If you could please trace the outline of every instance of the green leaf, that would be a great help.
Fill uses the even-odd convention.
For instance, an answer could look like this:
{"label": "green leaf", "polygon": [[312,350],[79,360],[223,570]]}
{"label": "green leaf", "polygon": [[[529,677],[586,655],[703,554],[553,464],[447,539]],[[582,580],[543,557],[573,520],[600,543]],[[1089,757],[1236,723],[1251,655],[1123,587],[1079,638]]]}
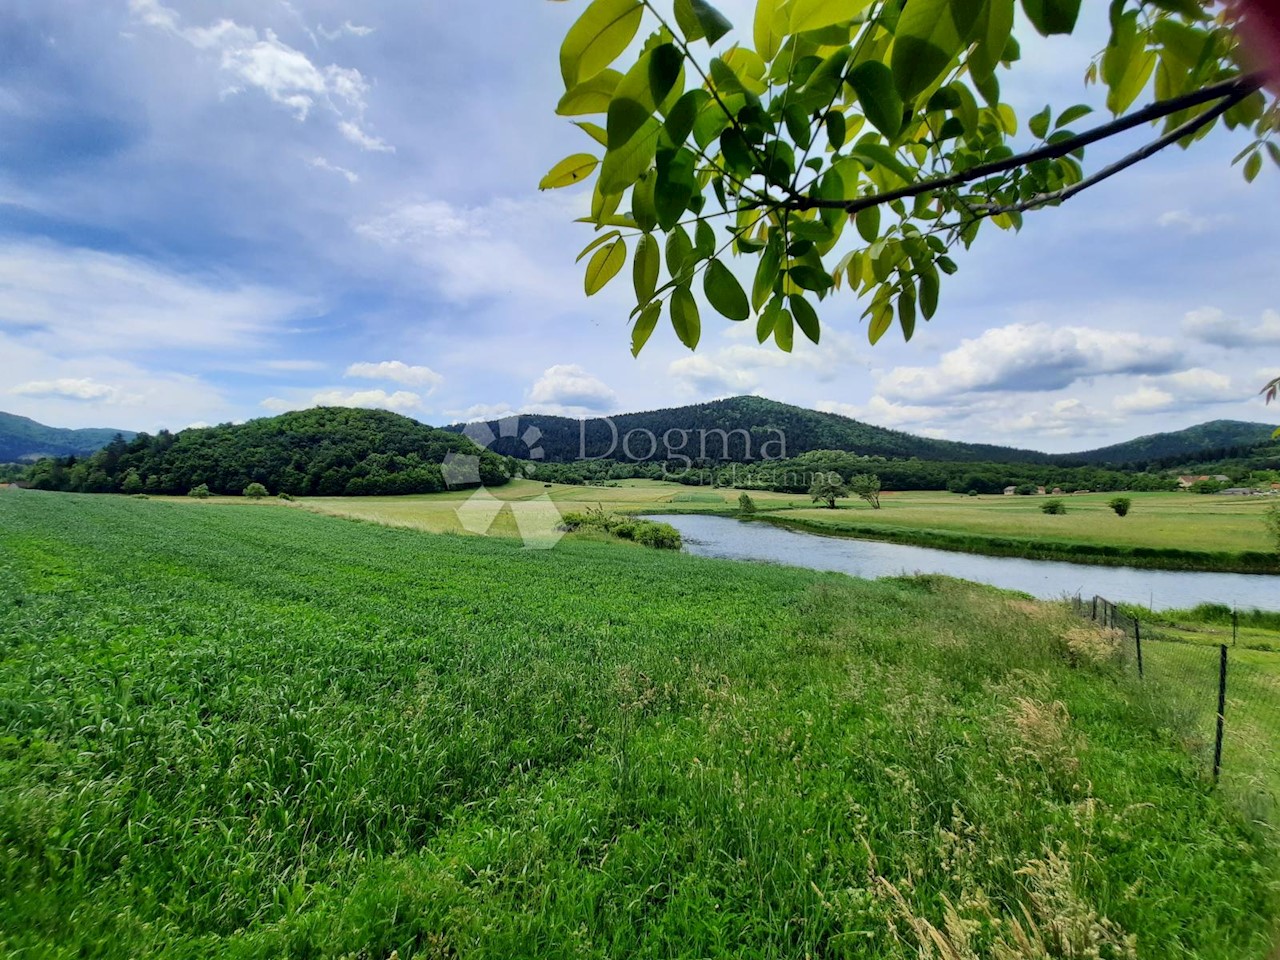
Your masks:
{"label": "green leaf", "polygon": [[894,84],[893,74],[887,66],[878,60],[867,60],[851,70],[846,80],[853,88],[863,112],[867,119],[891,141],[897,137],[902,127],[903,115],[903,103]]}
{"label": "green leaf", "polygon": [[909,342],[914,335],[916,320],[916,294],[914,285],[909,278],[905,278],[903,287],[898,299],[898,316],[905,340]]}
{"label": "green leaf", "polygon": [[808,150],[812,141],[812,133],[810,117],[806,111],[797,104],[790,104],[782,114],[788,131],[796,145],[803,150]]}
{"label": "green leaf", "polygon": [[1074,30],[1081,6],[1081,0],[1022,0],[1023,10],[1033,25],[1042,36],[1071,34]]}
{"label": "green leaf", "polygon": [[936,262],[937,266],[948,275],[953,275],[958,271],[958,267],[950,257],[944,256],[940,256]]}
{"label": "green leaf", "polygon": [[611,244],[596,251],[589,262],[585,277],[585,291],[588,296],[594,295],[619,273],[626,260],[626,241],[620,238]]}
{"label": "green leaf", "polygon": [[780,8],[776,0],[757,0],[753,29],[753,37],[757,54],[767,62],[772,61],[778,54],[788,27],[785,10]]}
{"label": "green leaf", "polygon": [[1029,128],[1033,135],[1038,139],[1044,139],[1048,133],[1051,116],[1051,112],[1050,107],[1046,106],[1042,111],[1031,117],[1028,123]]}
{"label": "green leaf", "polygon": [[935,315],[937,309],[940,290],[940,279],[936,269],[932,264],[928,264],[921,269],[919,276],[919,301],[922,315],[927,322]]}
{"label": "green leaf", "polygon": [[686,231],[681,226],[675,226],[668,234],[666,244],[666,260],[668,269],[673,279],[679,277],[692,269],[694,264],[693,251],[693,246]]}
{"label": "green leaf", "polygon": [[709,45],[713,45],[732,30],[732,24],[717,10],[705,0],[675,0],[674,10],[677,23],[686,40],[691,43],[705,37]]}
{"label": "green leaf", "polygon": [[704,292],[708,301],[717,312],[732,321],[744,321],[750,316],[751,310],[745,292],[734,274],[718,259],[712,259],[709,263],[704,275]]}
{"label": "green leaf", "polygon": [[571,89],[563,95],[557,106],[556,113],[561,116],[577,116],[606,113],[612,100],[615,91],[622,78],[622,74],[610,69],[606,69]]}
{"label": "green leaf", "polygon": [[767,341],[774,331],[777,321],[785,302],[784,297],[780,294],[773,297],[768,303],[764,310],[759,313],[757,321],[757,341],[762,344]]}
{"label": "green leaf", "polygon": [[560,51],[560,65],[566,89],[571,90],[584,78],[591,78],[610,65],[629,45],[636,35],[643,16],[643,4],[637,0],[593,0],[567,34]]}
{"label": "green leaf", "polygon": [[608,243],[622,235],[619,230],[613,230],[598,237],[586,246],[580,253],[574,262],[579,262],[588,254],[603,244]]}
{"label": "green leaf", "polygon": [[655,186],[658,178],[656,172],[651,171],[635,183],[632,193],[632,215],[640,229],[646,233],[652,231],[658,224],[658,220],[655,202]]}
{"label": "green leaf", "polygon": [[833,25],[847,23],[859,17],[871,4],[871,0],[792,0],[790,16],[790,32],[795,33],[817,30]]}
{"label": "green leaf", "polygon": [[822,270],[806,264],[799,264],[790,268],[788,273],[792,281],[801,288],[820,293],[824,293],[833,286],[834,282],[829,274]]}
{"label": "green leaf", "polygon": [[1087,105],[1079,104],[1068,108],[1060,114],[1054,126],[1055,130],[1061,129],[1081,118],[1085,117],[1093,112],[1093,108]]}
{"label": "green leaf", "polygon": [[651,234],[645,233],[639,238],[633,263],[633,283],[638,303],[647,303],[654,295],[659,277],[661,256],[657,241]]}
{"label": "green leaf", "polygon": [[779,233],[772,232],[761,255],[753,283],[752,302],[755,309],[760,310],[773,293],[780,271],[782,256],[782,241]]}
{"label": "green leaf", "polygon": [[661,316],[662,306],[661,301],[647,305],[636,320],[632,333],[632,357],[637,357],[651,336]]}
{"label": "green leaf", "polygon": [[891,65],[898,92],[904,101],[910,101],[929,87],[946,71],[964,48],[975,31],[984,7],[984,0],[912,0],[906,6],[898,22],[892,50]]}
{"label": "green leaf", "polygon": [[855,217],[855,224],[859,234],[867,243],[874,243],[879,237],[881,215],[879,207],[875,206],[860,210]]}
{"label": "green leaf", "polygon": [[710,259],[716,251],[716,242],[714,230],[709,222],[704,219],[699,219],[695,227],[694,251],[697,260]]}
{"label": "green leaf", "polygon": [[1261,170],[1263,162],[1261,152],[1255,150],[1244,163],[1243,174],[1246,181],[1252,183],[1256,178]]}
{"label": "green leaf", "polygon": [[897,158],[893,151],[881,144],[872,142],[865,142],[858,144],[849,150],[849,156],[862,161],[869,167],[883,167],[891,172],[905,183],[910,183],[914,177],[912,171]]}
{"label": "green leaf", "polygon": [[601,192],[607,194],[620,193],[637,181],[651,166],[655,157],[661,125],[656,119],[650,118],[639,129],[627,143],[606,153],[601,169],[598,182]]}
{"label": "green leaf", "polygon": [[847,135],[847,125],[845,115],[838,110],[832,110],[826,115],[825,122],[829,144],[833,150],[838,151],[844,146]]}
{"label": "green leaf", "polygon": [[557,189],[579,183],[591,174],[599,164],[598,158],[588,154],[575,154],[559,162],[540,182],[539,190]]}
{"label": "green leaf", "polygon": [[674,44],[666,43],[655,48],[649,55],[648,70],[649,86],[654,104],[659,105],[664,103],[679,79],[683,66],[683,56]]}
{"label": "green leaf", "polygon": [[696,118],[702,106],[710,100],[710,95],[703,89],[695,89],[687,92],[679,99],[666,116],[665,134],[673,147],[680,147],[685,143],[693,129]]}
{"label": "green leaf", "polygon": [[670,303],[672,324],[680,341],[691,350],[696,349],[701,334],[699,310],[688,285],[681,285],[674,290]]}
{"label": "green leaf", "polygon": [[1015,0],[989,0],[980,20],[975,37],[978,42],[968,59],[969,72],[977,79],[992,77],[1009,46],[1015,17]]}
{"label": "green leaf", "polygon": [[659,224],[664,231],[668,231],[677,224],[688,207],[697,188],[695,167],[696,159],[693,153],[685,148],[673,153],[661,152],[657,159],[657,178],[655,194],[655,205]]}
{"label": "green leaf", "polygon": [[873,304],[871,322],[868,329],[869,342],[874,345],[880,340],[893,323],[893,311],[892,304],[886,299]]}
{"label": "green leaf", "polygon": [[792,295],[788,301],[793,319],[808,339],[816,345],[820,340],[820,324],[818,316],[814,308],[802,295]]}
{"label": "green leaf", "polygon": [[723,131],[720,137],[721,153],[726,164],[730,170],[737,173],[746,174],[750,173],[754,167],[754,161],[749,146],[736,128],[731,127]]}
{"label": "green leaf", "polygon": [[787,309],[781,309],[778,314],[773,329],[775,341],[780,349],[787,353],[792,352],[794,340],[794,326],[792,314]]}
{"label": "green leaf", "polygon": [[606,125],[609,150],[616,150],[626,145],[651,117],[651,111],[637,101],[622,97],[615,97],[608,107]]}
{"label": "green leaf", "polygon": [[607,131],[597,124],[587,121],[574,121],[574,125],[579,127],[601,145],[607,147]]}

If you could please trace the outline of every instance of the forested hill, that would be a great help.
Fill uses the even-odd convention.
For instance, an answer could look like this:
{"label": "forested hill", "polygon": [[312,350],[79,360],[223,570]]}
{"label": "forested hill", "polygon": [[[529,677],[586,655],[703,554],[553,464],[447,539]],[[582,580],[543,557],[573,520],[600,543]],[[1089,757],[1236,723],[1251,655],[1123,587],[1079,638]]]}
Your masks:
{"label": "forested hill", "polygon": [[[1048,462],[1050,457],[1044,453],[999,446],[929,439],[868,424],[836,414],[815,411],[758,397],[744,396],[713,402],[591,420],[584,425],[577,419],[532,414],[520,416],[520,436],[532,425],[540,430],[541,459],[550,462],[570,462],[585,457],[607,456],[620,460],[662,460],[675,456],[700,457],[741,462],[797,455],[818,450],[844,450],[867,456],[972,462]],[[507,455],[528,458],[531,451],[517,436],[495,440],[491,448]],[[468,425],[454,424],[444,429],[460,433]],[[729,434],[728,453],[721,432]],[[779,448],[779,437],[785,437],[785,451]],[[628,434],[633,434],[627,450],[623,446]],[[500,433],[496,424],[489,425],[494,434]]]}
{"label": "forested hill", "polygon": [[1059,462],[1124,465],[1160,461],[1174,462],[1214,459],[1238,455],[1269,442],[1276,426],[1267,424],[1225,420],[1216,420],[1178,431],[1154,434],[1099,449],[1054,457]]}
{"label": "forested hill", "polygon": [[479,479],[489,486],[508,482],[507,464],[496,454],[479,451],[470,440],[390,412],[345,408],[317,408],[236,424],[115,440],[87,459],[44,460],[32,467],[28,480],[37,489],[182,495],[204,483],[213,493],[240,494],[251,483],[262,483],[271,494],[310,495],[362,495],[436,492],[447,488],[441,466],[450,453],[478,457]]}
{"label": "forested hill", "polygon": [[0,463],[14,463],[38,460],[43,457],[80,456],[88,455],[102,448],[118,434],[129,440],[135,435],[131,432],[108,429],[65,429],[46,426],[28,418],[0,412]]}

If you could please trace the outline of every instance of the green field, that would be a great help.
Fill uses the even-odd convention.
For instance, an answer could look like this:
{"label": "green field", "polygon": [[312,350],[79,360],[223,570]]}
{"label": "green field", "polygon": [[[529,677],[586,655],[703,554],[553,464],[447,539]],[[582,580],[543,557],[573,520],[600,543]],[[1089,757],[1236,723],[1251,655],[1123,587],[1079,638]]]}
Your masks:
{"label": "green field", "polygon": [[[1168,568],[1280,572],[1280,562],[1261,518],[1271,499],[1204,496],[1181,493],[1132,493],[1133,512],[1121,519],[1107,505],[1113,493],[1064,496],[1068,512],[1058,517],[1040,512],[1044,497],[962,496],[944,493],[887,493],[879,511],[858,500],[841,501],[836,511],[814,507],[806,496],[749,490],[763,519],[818,533],[882,539],[978,553]],[[598,505],[623,513],[737,513],[738,490],[683,486],[657,481],[627,480],[614,487],[550,485],[521,480],[488,491],[499,499],[516,501],[548,496],[565,512]],[[434,532],[463,532],[455,511],[471,490],[418,496],[310,498],[302,504],[306,509]],[[516,526],[509,511],[499,516],[493,535],[517,536]]]}
{"label": "green field", "polygon": [[1069,655],[1062,636],[1080,625],[1066,610],[935,577],[874,582],[580,541],[536,552],[511,539],[429,535],[288,510],[17,492],[0,498],[0,954],[48,957],[676,957],[1022,957],[1019,935],[1044,945],[1044,956],[1268,957],[1277,909],[1272,835],[1209,783],[1173,713],[1113,670]]}

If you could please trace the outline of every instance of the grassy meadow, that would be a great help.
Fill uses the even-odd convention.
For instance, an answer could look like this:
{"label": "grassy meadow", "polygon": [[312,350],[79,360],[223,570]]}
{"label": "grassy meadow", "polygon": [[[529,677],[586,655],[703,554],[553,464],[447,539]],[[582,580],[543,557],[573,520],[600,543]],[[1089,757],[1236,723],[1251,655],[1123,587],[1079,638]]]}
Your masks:
{"label": "grassy meadow", "polygon": [[1111,665],[1113,640],[1081,624],[1064,609],[937,577],[870,581],[569,539],[550,551],[523,550],[515,539],[429,534],[290,510],[10,491],[0,505],[0,954],[38,957],[595,958],[617,957],[852,958],[1264,958],[1272,955],[1277,905],[1275,837],[1229,790],[1210,787],[1178,712]]}
{"label": "grassy meadow", "polygon": [[[1106,504],[1115,494],[1065,495],[1066,515],[1046,515],[1039,510],[1046,497],[965,496],[939,492],[885,493],[880,511],[857,499],[839,501],[836,511],[814,506],[807,496],[749,490],[758,508],[757,518],[825,535],[881,539],[977,553],[1168,568],[1280,572],[1280,563],[1261,517],[1271,498],[1231,498],[1180,493],[1130,493],[1131,513],[1121,519]],[[681,486],[657,481],[627,480],[612,488],[545,484],[521,479],[489,492],[498,499],[516,501],[548,497],[564,512],[598,506],[620,513],[737,513],[739,490]],[[305,509],[433,532],[464,532],[455,512],[471,490],[415,496],[310,498],[303,502]],[[511,512],[500,514],[491,535],[518,536]]]}

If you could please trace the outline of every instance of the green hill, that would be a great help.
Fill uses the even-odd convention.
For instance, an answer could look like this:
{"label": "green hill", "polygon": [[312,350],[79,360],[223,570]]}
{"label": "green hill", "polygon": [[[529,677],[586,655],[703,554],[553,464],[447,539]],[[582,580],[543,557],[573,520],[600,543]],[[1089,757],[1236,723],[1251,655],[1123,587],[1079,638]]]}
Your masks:
{"label": "green hill", "polygon": [[509,478],[501,457],[479,451],[466,439],[387,411],[342,408],[316,408],[238,424],[138,436],[130,441],[114,441],[93,456],[73,464],[63,460],[45,460],[33,467],[27,481],[38,489],[102,492],[183,494],[204,483],[213,493],[239,494],[253,481],[265,485],[269,492],[296,495],[364,495],[424,493],[446,489],[444,467],[450,455],[473,458],[459,465],[464,475],[450,476],[451,485],[502,485]]}
{"label": "green hill", "polygon": [[[699,404],[583,421],[576,419],[535,414],[520,416],[519,437],[498,437],[489,447],[504,454],[526,458],[540,447],[544,461],[556,463],[601,456],[619,460],[660,460],[678,456],[746,462],[759,459],[777,459],[819,450],[851,451],[864,456],[974,462],[1046,462],[1051,458],[1043,453],[1000,446],[931,439],[867,424],[841,415],[815,411],[754,396],[743,396]],[[531,445],[521,440],[529,426],[537,428],[542,435]],[[444,429],[461,433],[469,425],[453,424]],[[501,432],[496,423],[487,425],[494,436]]]}
{"label": "green hill", "polygon": [[1246,451],[1270,441],[1275,426],[1271,424],[1224,420],[1216,420],[1177,431],[1147,435],[1125,442],[1089,451],[1057,457],[1058,460],[1096,464],[1124,464],[1136,462],[1182,458],[1199,459],[1231,455],[1236,452]]}
{"label": "green hill", "polygon": [[120,433],[127,441],[136,435],[131,432],[103,428],[85,429],[65,429],[46,426],[26,417],[0,412],[0,463],[30,462],[46,457],[86,456],[99,450]]}

